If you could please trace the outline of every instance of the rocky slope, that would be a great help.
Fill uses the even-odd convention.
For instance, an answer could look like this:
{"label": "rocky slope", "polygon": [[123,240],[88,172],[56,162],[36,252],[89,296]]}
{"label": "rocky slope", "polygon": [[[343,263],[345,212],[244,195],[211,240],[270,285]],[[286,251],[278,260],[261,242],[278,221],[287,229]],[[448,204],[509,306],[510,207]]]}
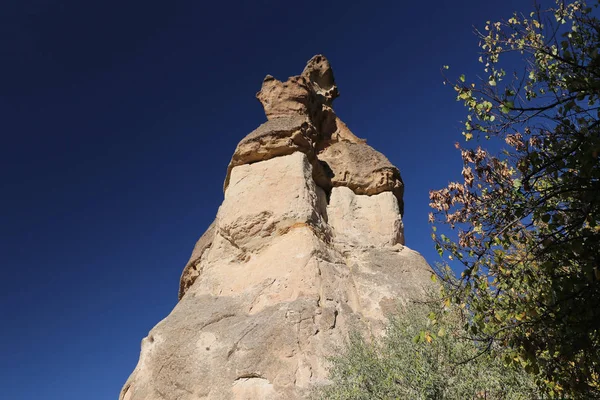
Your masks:
{"label": "rocky slope", "polygon": [[354,135],[332,110],[332,102],[339,95],[331,67],[325,57],[318,55],[310,60],[302,73],[283,82],[267,75],[257,96],[263,106],[268,120],[239,142],[230,163],[224,185],[225,197],[214,221],[197,243],[181,277],[178,305],[143,339],[139,363],[122,389],[119,400],[258,399],[298,399],[306,397],[312,385],[327,383],[327,359],[344,341],[351,329],[358,329],[366,334],[381,334],[386,316],[395,309],[397,301],[420,296],[429,282],[430,268],[421,256],[403,245],[403,183],[398,169],[385,157]]}

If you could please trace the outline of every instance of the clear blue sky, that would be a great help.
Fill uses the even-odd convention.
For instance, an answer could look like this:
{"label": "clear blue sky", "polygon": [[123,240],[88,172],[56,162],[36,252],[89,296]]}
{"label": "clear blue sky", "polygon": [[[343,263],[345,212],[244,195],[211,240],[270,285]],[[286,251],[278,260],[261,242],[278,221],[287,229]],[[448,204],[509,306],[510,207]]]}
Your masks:
{"label": "clear blue sky", "polygon": [[510,16],[512,10],[530,8],[530,0],[484,1],[245,1],[241,2],[151,1],[12,0],[3,2],[0,18],[0,251],[1,257],[0,300],[0,398],[10,400],[113,400],[137,362],[141,340],[176,304],[179,277],[194,244],[213,218],[222,199],[222,185],[228,162],[237,142],[266,119],[255,96],[266,73],[281,79],[300,73],[306,61],[316,53],[326,54],[332,64],[341,94],[334,107],[353,132],[384,153],[400,169],[406,186],[405,228],[408,246],[421,252],[432,263],[436,261],[427,221],[429,189],[439,188],[458,176],[462,163],[452,144],[461,138],[459,121],[465,116],[451,89],[442,85],[440,66],[449,64],[453,73],[477,71],[477,40],[472,33],[472,25],[482,26],[486,20]]}

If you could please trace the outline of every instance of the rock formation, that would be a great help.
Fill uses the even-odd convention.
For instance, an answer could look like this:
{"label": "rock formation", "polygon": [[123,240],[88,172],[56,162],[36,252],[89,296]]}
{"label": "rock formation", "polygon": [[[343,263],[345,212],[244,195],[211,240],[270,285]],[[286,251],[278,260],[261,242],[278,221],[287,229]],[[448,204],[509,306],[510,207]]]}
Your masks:
{"label": "rock formation", "polygon": [[382,155],[353,134],[333,112],[332,103],[338,94],[331,68],[325,56],[317,55],[310,60],[302,73],[283,82],[267,75],[257,96],[263,106],[268,120],[239,142],[230,163],[224,185],[225,195],[215,220],[197,243],[181,277],[178,305],[143,339],[139,362],[121,391],[120,400],[263,399],[305,399],[312,386],[327,383],[327,357],[343,344],[352,328],[373,336],[381,334],[387,315],[394,311],[398,301],[421,295],[430,277],[430,268],[420,255],[404,246],[403,225],[403,184],[399,170]]}

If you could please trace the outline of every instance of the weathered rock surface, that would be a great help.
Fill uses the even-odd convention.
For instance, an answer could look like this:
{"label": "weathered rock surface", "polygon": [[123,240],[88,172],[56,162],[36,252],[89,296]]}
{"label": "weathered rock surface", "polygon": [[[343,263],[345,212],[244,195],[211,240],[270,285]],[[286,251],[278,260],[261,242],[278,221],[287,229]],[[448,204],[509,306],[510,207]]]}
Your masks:
{"label": "weathered rock surface", "polygon": [[313,167],[313,178],[318,185],[329,190],[331,186],[330,176],[316,156],[315,148],[319,140],[319,136],[315,128],[306,117],[293,115],[272,119],[264,123],[240,141],[229,164],[224,185],[225,191],[229,183],[232,168],[239,165],[249,164],[259,161],[264,161],[272,158],[291,154],[297,151],[305,153]]}
{"label": "weathered rock surface", "polygon": [[333,173],[331,180],[333,187],[344,186],[349,188],[358,194],[373,195],[388,191],[393,193],[398,198],[401,215],[403,212],[403,196],[404,186],[398,169],[390,163],[385,156],[364,143],[354,143],[346,141],[342,141],[332,144],[319,153],[318,158],[327,163]]}
{"label": "weathered rock surface", "polygon": [[329,62],[322,56],[314,56],[302,74],[283,83],[268,76],[258,97],[265,109],[268,121],[241,141],[235,151],[227,172],[224,200],[213,223],[197,243],[181,277],[179,302],[172,312],[143,339],[139,362],[121,392],[120,400],[263,399],[305,399],[313,386],[327,383],[327,359],[355,328],[367,335],[381,335],[387,316],[394,311],[398,302],[420,297],[430,282],[431,269],[419,254],[403,246],[402,201],[403,186],[399,171],[383,156],[354,135],[333,112],[331,105],[338,93]]}
{"label": "weathered rock surface", "polygon": [[329,225],[334,232],[336,241],[354,246],[393,246],[397,244],[404,244],[403,225],[397,200],[391,192],[384,192],[371,196],[355,194],[352,190],[346,187],[334,187],[332,191],[327,209]]}
{"label": "weathered rock surface", "polygon": [[299,115],[309,117],[314,121],[322,116],[323,108],[330,110],[331,103],[339,95],[331,67],[327,59],[321,55],[317,55],[309,60],[302,74],[298,76],[290,77],[286,82],[282,82],[269,75],[264,78],[262,88],[256,95],[263,106],[266,115],[269,120],[285,116]]}
{"label": "weathered rock surface", "polygon": [[317,187],[312,179],[312,168],[305,154],[297,152],[287,156],[274,158],[263,162],[238,166],[232,170],[229,186],[225,193],[225,199],[219,210],[217,217],[217,225],[218,233],[236,246],[242,252],[256,252],[264,245],[270,244],[269,237],[286,232],[296,226],[310,226],[314,229],[325,230],[324,214],[327,205],[325,193],[321,188]]}
{"label": "weathered rock surface", "polygon": [[202,255],[212,244],[215,234],[215,222],[214,220],[206,231],[197,242],[193,250],[190,258],[184,269],[180,278],[179,299],[180,300],[188,289],[194,282],[201,272],[200,268],[202,267],[201,262]]}

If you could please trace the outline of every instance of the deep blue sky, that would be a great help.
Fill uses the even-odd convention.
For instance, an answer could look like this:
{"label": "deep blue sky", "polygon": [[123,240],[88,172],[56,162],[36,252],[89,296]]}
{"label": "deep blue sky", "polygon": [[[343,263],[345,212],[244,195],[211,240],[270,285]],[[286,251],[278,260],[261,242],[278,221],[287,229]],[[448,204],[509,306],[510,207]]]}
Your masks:
{"label": "deep blue sky", "polygon": [[477,40],[472,33],[472,25],[482,26],[486,20],[510,16],[512,10],[529,9],[530,0],[482,1],[256,1],[234,2],[170,1],[89,1],[15,0],[2,2],[0,17],[0,250],[2,255],[0,286],[0,398],[10,400],[97,400],[114,399],[137,362],[141,338],[175,306],[180,273],[196,241],[213,218],[221,201],[226,167],[237,142],[266,119],[255,96],[266,73],[283,79],[300,73],[306,61],[316,53],[324,53],[332,63],[341,95],[334,105],[337,113],[358,136],[365,138],[400,168],[406,187],[405,229],[408,246],[421,252],[432,264],[436,259],[427,222],[429,189],[439,188],[458,176],[462,162],[452,144],[461,138],[459,121],[465,115],[451,88],[443,86],[439,67],[448,63],[454,73],[477,71]]}

